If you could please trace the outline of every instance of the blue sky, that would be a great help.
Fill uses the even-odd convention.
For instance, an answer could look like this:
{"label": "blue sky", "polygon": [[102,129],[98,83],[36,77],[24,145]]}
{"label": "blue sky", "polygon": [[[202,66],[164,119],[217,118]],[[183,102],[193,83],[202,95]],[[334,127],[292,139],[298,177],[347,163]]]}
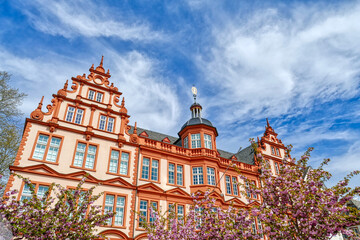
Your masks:
{"label": "blue sky", "polygon": [[[11,72],[13,84],[28,95],[21,107],[26,117],[35,109],[41,96],[45,94],[45,103],[49,103],[52,94],[62,87],[65,80],[88,71],[91,64],[98,64],[103,54],[105,68],[109,68],[114,82],[125,97],[132,125],[136,120],[141,127],[176,136],[182,125],[190,116],[189,106],[193,102],[190,89],[193,84],[198,88],[198,100],[204,108],[204,116],[217,127],[219,134],[217,144],[220,149],[235,152],[240,146],[247,147],[249,138],[262,135],[267,117],[285,144],[293,144],[294,150],[293,155],[297,157],[309,147],[315,147],[311,163],[316,167],[324,157],[333,159],[328,168],[337,180],[351,170],[360,169],[360,1],[352,1],[261,1],[209,1],[205,0],[165,1],[53,1],[38,0],[28,1],[0,1],[0,70]],[[351,185],[359,185],[360,177],[355,177]]]}

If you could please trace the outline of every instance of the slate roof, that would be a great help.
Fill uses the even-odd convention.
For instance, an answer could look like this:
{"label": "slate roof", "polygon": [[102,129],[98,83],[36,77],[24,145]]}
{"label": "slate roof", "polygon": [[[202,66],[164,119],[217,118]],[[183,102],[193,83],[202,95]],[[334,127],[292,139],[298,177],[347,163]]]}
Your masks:
{"label": "slate roof", "polygon": [[237,153],[235,155],[238,160],[238,161],[253,165],[255,164],[254,157],[255,152],[254,151],[253,147],[251,145],[243,149]]}
{"label": "slate roof", "polygon": [[208,120],[204,118],[197,117],[189,119],[186,123],[185,121],[185,123],[182,127],[180,131],[181,132],[186,126],[199,125],[205,125],[213,127],[212,123]]}
{"label": "slate roof", "polygon": [[[217,150],[222,158],[229,159],[234,155],[235,155],[238,160],[238,161],[249,164],[254,165],[254,151],[252,147],[248,146],[237,153],[233,153],[218,149]],[[153,140],[160,141],[167,137],[170,141],[170,145],[171,144],[178,146],[182,146],[180,138],[160,133],[146,129],[140,128],[138,126],[137,131],[137,135],[140,135],[143,131],[144,133],[145,130],[149,137],[148,138]],[[131,127],[129,131],[130,134],[132,134],[135,127],[131,126],[129,127]]]}

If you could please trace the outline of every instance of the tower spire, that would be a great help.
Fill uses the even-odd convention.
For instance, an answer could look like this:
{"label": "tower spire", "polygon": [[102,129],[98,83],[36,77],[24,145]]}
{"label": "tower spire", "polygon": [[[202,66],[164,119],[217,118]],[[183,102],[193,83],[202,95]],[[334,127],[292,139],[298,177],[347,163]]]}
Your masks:
{"label": "tower spire", "polygon": [[104,56],[102,56],[100,64],[101,67],[103,67],[103,60]]}

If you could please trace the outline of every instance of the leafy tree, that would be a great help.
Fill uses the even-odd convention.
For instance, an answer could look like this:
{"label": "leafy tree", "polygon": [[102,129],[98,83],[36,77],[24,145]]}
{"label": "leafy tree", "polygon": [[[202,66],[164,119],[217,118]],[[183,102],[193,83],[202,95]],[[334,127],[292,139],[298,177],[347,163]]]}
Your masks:
{"label": "leafy tree", "polygon": [[0,72],[0,174],[4,174],[8,169],[9,165],[13,162],[17,151],[20,140],[20,135],[18,126],[16,123],[17,117],[21,116],[21,113],[18,108],[22,100],[25,96],[25,94],[19,92],[19,90],[11,87],[10,82],[10,75],[6,72]]}
{"label": "leafy tree", "polygon": [[215,200],[209,198],[207,193],[202,199],[198,196],[194,198],[194,203],[184,221],[178,221],[174,210],[170,210],[170,214],[161,215],[158,211],[153,211],[154,222],[145,226],[150,240],[164,239],[261,239],[262,233],[273,239],[313,240],[318,239],[328,239],[340,232],[359,240],[352,231],[348,230],[349,226],[360,224],[358,209],[350,208],[347,204],[355,195],[360,193],[360,187],[350,188],[348,185],[351,177],[360,173],[360,171],[354,171],[333,187],[327,188],[324,183],[331,178],[331,174],[322,169],[330,160],[326,159],[317,169],[309,169],[308,164],[311,148],[298,160],[288,158],[291,149],[289,145],[287,154],[280,169],[280,174],[274,176],[269,165],[258,149],[256,143],[252,141],[257,160],[261,167],[261,187],[258,188],[243,176],[244,183],[239,185],[243,189],[242,193],[247,197],[246,190],[252,195],[256,194],[260,195],[262,200],[260,205],[253,205],[252,209],[236,209],[232,207],[226,210],[214,207]]}
{"label": "leafy tree", "polygon": [[95,187],[83,191],[82,186],[86,180],[85,176],[79,183],[75,189],[67,189],[55,183],[51,184],[48,191],[42,196],[36,195],[34,187],[28,179],[23,178],[25,184],[29,187],[31,194],[31,198],[17,201],[15,195],[17,191],[7,192],[0,200],[0,219],[6,220],[15,238],[13,239],[34,239],[38,240],[45,239],[96,239],[99,237],[94,232],[96,227],[102,225],[106,225],[107,219],[112,218],[114,214],[110,212],[103,214],[100,206],[92,205],[96,200],[100,198],[102,194],[92,195]]}

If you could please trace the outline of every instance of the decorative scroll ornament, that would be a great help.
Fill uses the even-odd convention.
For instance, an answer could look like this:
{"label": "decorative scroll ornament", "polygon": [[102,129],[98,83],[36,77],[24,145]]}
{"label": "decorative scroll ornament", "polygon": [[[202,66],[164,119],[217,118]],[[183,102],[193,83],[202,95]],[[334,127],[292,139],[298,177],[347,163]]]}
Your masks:
{"label": "decorative scroll ornament", "polygon": [[67,79],[64,85],[63,89],[58,90],[57,94],[62,96],[66,96],[67,94],[68,81]]}
{"label": "decorative scroll ornament", "polygon": [[130,135],[130,142],[132,143],[136,143],[138,142],[137,129],[137,123],[135,122],[133,134]]}
{"label": "decorative scroll ornament", "polygon": [[38,105],[37,109],[34,110],[30,115],[31,118],[37,120],[43,120],[44,116],[44,115],[48,115],[52,114],[58,103],[58,102],[57,98],[53,98],[52,101],[51,99],[52,105],[48,104],[46,108],[47,108],[48,112],[44,113],[42,110],[42,108],[44,96],[42,96],[42,98]]}
{"label": "decorative scroll ornament", "polygon": [[30,115],[31,118],[37,120],[41,120],[39,121],[43,120],[44,115],[41,109],[42,109],[43,102],[44,96],[42,96],[41,100],[38,105],[37,109],[34,110]]}

